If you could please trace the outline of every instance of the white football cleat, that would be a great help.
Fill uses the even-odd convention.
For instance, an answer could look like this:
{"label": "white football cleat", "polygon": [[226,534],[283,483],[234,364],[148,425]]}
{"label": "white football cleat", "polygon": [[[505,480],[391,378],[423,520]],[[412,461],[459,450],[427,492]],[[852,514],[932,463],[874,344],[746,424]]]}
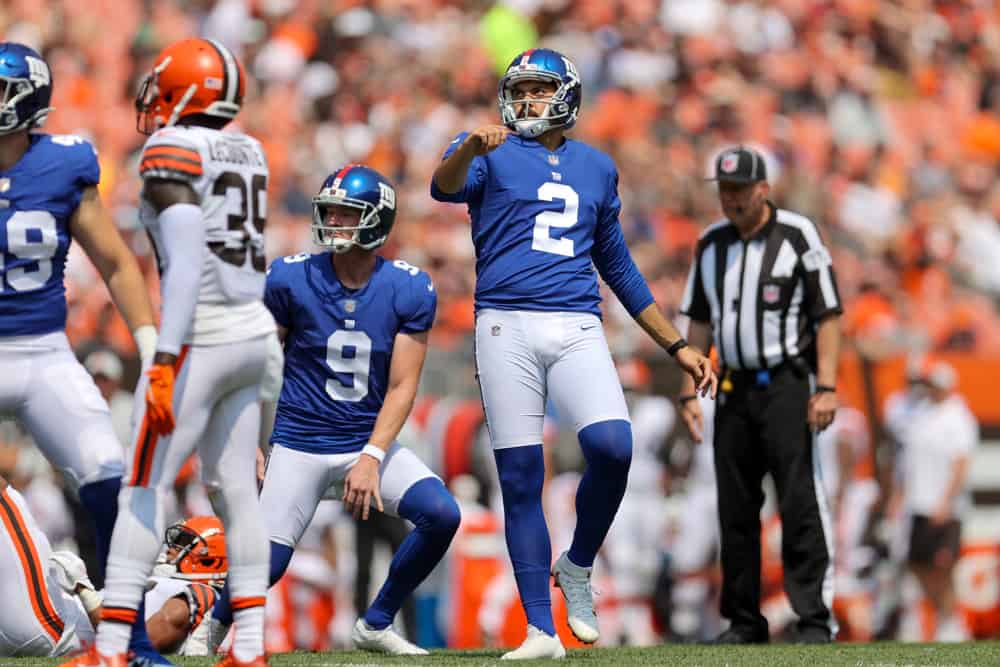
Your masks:
{"label": "white football cleat", "polygon": [[568,559],[568,552],[563,552],[551,569],[556,585],[562,591],[567,607],[567,618],[571,631],[582,643],[593,643],[600,637],[590,581],[592,568],[586,568],[575,565]]}
{"label": "white football cleat", "polygon": [[501,660],[547,659],[560,659],[566,657],[566,651],[558,636],[550,635],[532,625],[528,625],[526,638],[519,648],[501,655]]}
{"label": "white football cleat", "polygon": [[394,631],[391,625],[381,630],[376,630],[369,628],[363,619],[359,618],[356,622],[351,634],[351,640],[356,648],[393,655],[429,655],[428,651],[408,641]]}

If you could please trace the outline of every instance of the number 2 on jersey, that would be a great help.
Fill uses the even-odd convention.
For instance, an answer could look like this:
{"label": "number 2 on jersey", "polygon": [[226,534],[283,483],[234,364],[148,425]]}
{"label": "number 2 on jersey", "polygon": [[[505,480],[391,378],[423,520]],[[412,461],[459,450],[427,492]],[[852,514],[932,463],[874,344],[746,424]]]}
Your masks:
{"label": "number 2 on jersey", "polygon": [[[334,373],[351,375],[351,385],[346,385],[337,378],[327,379],[325,387],[327,393],[333,400],[354,402],[361,401],[368,393],[372,342],[368,335],[361,331],[338,330],[328,337],[326,363]],[[348,349],[352,349],[354,353],[347,357]]]}
{"label": "number 2 on jersey", "polygon": [[570,228],[578,221],[579,196],[573,188],[566,184],[551,182],[546,182],[538,188],[538,198],[542,201],[553,201],[560,198],[565,202],[563,211],[544,211],[536,215],[533,233],[532,249],[544,252],[570,257],[574,256],[574,240],[566,237],[555,239],[550,236],[551,227],[562,228]]}

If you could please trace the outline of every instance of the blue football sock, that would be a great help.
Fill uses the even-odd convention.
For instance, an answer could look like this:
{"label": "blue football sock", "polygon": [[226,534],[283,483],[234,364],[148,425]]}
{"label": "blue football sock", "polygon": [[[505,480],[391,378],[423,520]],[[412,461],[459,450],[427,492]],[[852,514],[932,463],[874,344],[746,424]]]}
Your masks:
{"label": "blue football sock", "polygon": [[78,494],[81,503],[91,518],[95,531],[97,554],[98,571],[93,574],[101,586],[104,580],[107,560],[118,509],[118,495],[121,488],[121,477],[116,477],[91,483],[80,487]]}
{"label": "blue football sock", "polygon": [[368,627],[379,630],[388,627],[406,599],[429,574],[444,556],[459,526],[461,515],[457,504],[440,479],[431,477],[420,480],[407,490],[400,502],[398,510],[399,516],[412,522],[415,527],[404,540],[392,559],[387,578],[374,601],[365,614],[364,619]]}
{"label": "blue football sock", "polygon": [[632,440],[630,424],[623,420],[610,420],[592,424],[581,430],[578,436],[587,466],[577,491],[576,500],[577,521],[573,541],[568,553],[571,562],[581,567],[592,567],[597,554],[609,530],[625,493],[632,452]]}
{"label": "blue football sock", "polygon": [[529,624],[551,635],[556,635],[552,617],[549,581],[552,556],[550,540],[542,507],[542,490],[544,478],[544,458],[541,444],[494,450],[504,506],[506,540],[519,593]]}
{"label": "blue football sock", "polygon": [[[294,551],[292,547],[276,542],[270,541],[270,554],[269,587],[277,583],[286,571]],[[229,586],[227,582],[220,592],[212,611],[212,617],[228,626],[233,623],[233,613]]]}

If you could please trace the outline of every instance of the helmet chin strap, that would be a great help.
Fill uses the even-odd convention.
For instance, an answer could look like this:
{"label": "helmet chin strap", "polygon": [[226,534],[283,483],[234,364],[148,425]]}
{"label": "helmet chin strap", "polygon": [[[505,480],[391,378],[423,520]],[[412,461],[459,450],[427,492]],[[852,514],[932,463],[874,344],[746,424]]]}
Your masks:
{"label": "helmet chin strap", "polygon": [[334,238],[330,246],[335,254],[345,254],[355,247],[356,243],[353,239]]}
{"label": "helmet chin strap", "polygon": [[530,119],[521,119],[513,121],[518,135],[525,138],[536,138],[550,129],[550,124],[548,119],[544,118],[534,118]]}

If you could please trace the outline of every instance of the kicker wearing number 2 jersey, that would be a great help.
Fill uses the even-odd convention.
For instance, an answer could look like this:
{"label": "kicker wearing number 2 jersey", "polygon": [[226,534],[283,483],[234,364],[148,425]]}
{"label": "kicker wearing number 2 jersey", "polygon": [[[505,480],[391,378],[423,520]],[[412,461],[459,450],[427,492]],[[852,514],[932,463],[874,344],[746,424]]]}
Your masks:
{"label": "kicker wearing number 2 jersey", "polygon": [[[472,224],[472,236],[477,255],[477,281],[475,297],[477,311],[485,309],[588,312],[600,316],[600,295],[594,266],[634,316],[653,302],[653,297],[631,259],[618,220],[621,204],[617,191],[618,173],[610,157],[583,143],[568,139],[552,152],[539,142],[511,135],[496,151],[473,159],[464,188],[455,193],[445,193],[432,184],[432,195],[441,201],[467,202]],[[445,159],[455,151],[469,133],[461,133],[445,151]]]}
{"label": "kicker wearing number 2 jersey", "polygon": [[625,492],[632,445],[628,411],[600,321],[600,293],[594,266],[633,318],[705,388],[714,381],[707,358],[691,349],[656,307],[651,292],[630,257],[619,222],[618,173],[610,157],[563,134],[576,123],[583,92],[577,70],[569,58],[549,49],[530,49],[514,58],[499,84],[498,103],[504,125],[486,125],[458,136],[449,146],[431,181],[431,196],[440,201],[467,203],[476,253],[476,367],[503,495],[508,546],[529,628],[526,641],[503,659],[560,658],[566,651],[555,634],[549,592],[551,548],[541,506],[543,420],[550,397],[561,419],[576,430],[587,465],[577,495],[578,521],[571,548],[557,560],[552,572],[567,601],[569,627],[580,640],[592,644],[599,636],[589,580],[591,567]]}

